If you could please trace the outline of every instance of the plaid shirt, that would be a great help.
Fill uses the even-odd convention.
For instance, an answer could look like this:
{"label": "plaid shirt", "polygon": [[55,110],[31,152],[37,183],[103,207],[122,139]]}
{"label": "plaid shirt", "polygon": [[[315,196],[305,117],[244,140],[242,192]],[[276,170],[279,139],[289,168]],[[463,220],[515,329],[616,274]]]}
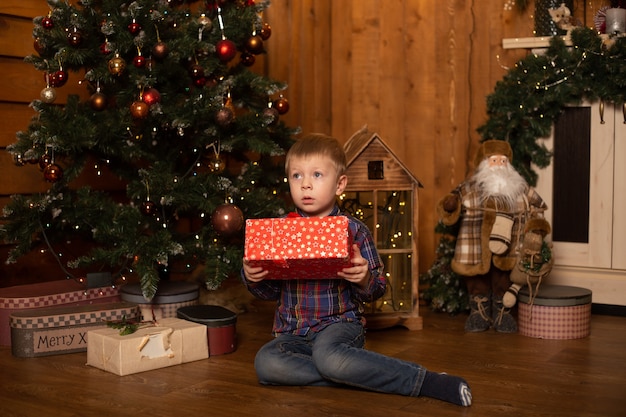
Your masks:
{"label": "plaid shirt", "polygon": [[337,322],[364,321],[362,314],[362,303],[378,299],[385,293],[386,283],[382,274],[383,264],[377,251],[370,231],[361,221],[341,212],[336,205],[330,216],[345,215],[349,220],[349,227],[355,243],[359,246],[362,257],[368,261],[371,277],[365,290],[343,279],[295,280],[266,280],[256,283],[247,281],[242,272],[242,278],[249,291],[257,297],[264,300],[277,300],[277,306],[274,317],[273,334],[288,333],[305,336],[309,331],[319,331],[331,323]]}

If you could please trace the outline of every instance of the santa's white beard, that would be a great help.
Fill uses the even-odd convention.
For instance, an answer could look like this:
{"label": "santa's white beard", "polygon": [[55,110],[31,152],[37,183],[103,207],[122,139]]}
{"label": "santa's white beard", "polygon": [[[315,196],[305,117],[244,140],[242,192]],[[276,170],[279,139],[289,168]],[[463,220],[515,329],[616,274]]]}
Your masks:
{"label": "santa's white beard", "polygon": [[513,209],[518,199],[527,190],[527,184],[523,177],[509,164],[502,166],[489,166],[488,160],[484,160],[479,166],[474,176],[474,178],[481,190],[483,201],[490,198],[494,200],[498,206]]}

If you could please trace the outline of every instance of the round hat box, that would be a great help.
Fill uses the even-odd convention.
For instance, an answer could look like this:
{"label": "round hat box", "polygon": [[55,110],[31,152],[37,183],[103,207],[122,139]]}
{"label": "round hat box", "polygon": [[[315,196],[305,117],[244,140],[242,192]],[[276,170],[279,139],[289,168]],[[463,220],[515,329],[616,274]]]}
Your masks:
{"label": "round hat box", "polygon": [[587,337],[590,333],[592,292],[587,289],[578,287],[554,285],[542,285],[536,294],[530,294],[528,287],[521,289],[518,295],[518,323],[519,333],[530,337],[548,339],[575,339]]}
{"label": "round hat box", "polygon": [[120,289],[120,298],[124,301],[138,304],[141,309],[143,320],[151,320],[163,318],[175,318],[178,308],[197,304],[199,296],[199,284],[185,281],[160,281],[155,295],[150,302],[144,297],[139,283],[132,283],[123,285]]}
{"label": "round hat box", "polygon": [[196,305],[179,308],[177,312],[177,317],[207,326],[207,334],[209,349],[209,355],[218,355],[230,353],[236,350],[236,324],[237,314],[223,307],[214,305]]}

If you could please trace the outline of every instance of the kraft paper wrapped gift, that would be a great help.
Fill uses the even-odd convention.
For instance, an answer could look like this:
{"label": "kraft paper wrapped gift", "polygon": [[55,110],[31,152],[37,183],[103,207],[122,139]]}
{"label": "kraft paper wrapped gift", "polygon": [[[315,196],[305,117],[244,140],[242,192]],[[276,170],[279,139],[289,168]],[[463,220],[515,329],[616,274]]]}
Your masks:
{"label": "kraft paper wrapped gift", "polygon": [[13,312],[28,309],[48,307],[63,305],[88,305],[102,303],[107,303],[119,301],[118,287],[105,286],[97,288],[86,288],[85,284],[72,279],[62,280],[8,287],[0,289],[0,346],[11,346],[10,316]]}
{"label": "kraft paper wrapped gift", "polygon": [[122,302],[89,305],[67,306],[59,306],[46,308],[30,309],[13,312],[10,317],[11,335],[12,342],[11,346],[13,355],[19,357],[35,357],[87,351],[87,331],[106,327],[108,321],[139,321],[140,313],[139,307],[135,304]]}
{"label": "kraft paper wrapped gift", "polygon": [[250,219],[246,220],[244,258],[249,261],[252,266],[260,266],[269,271],[267,279],[321,279],[336,278],[338,272],[347,267],[351,266],[350,260],[352,247],[352,241],[349,230],[347,216],[329,216],[321,218],[296,217],[261,219]]}
{"label": "kraft paper wrapped gift", "polygon": [[206,326],[177,318],[167,318],[159,321],[156,326],[143,327],[128,335],[120,335],[118,330],[109,328],[89,331],[88,335],[87,364],[106,371],[122,376],[166,367],[209,358]]}

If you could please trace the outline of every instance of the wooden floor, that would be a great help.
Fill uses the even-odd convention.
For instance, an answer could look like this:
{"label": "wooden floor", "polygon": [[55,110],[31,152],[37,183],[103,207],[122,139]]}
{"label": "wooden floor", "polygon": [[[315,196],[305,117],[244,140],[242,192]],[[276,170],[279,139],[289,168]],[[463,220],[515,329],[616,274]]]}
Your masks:
{"label": "wooden floor", "polygon": [[8,347],[0,347],[0,416],[134,416],[252,416],[294,417],[299,416],[490,416],[573,416],[626,417],[626,318],[593,315],[591,336],[585,339],[561,341],[535,339],[517,335],[506,335],[493,333],[467,334],[463,332],[464,316],[455,317],[423,311],[424,329],[416,332],[398,328],[368,332],[368,349],[419,363],[433,371],[443,371],[464,376],[472,387],[474,402],[471,408],[465,408],[426,398],[413,398],[348,389],[309,387],[264,387],[257,383],[252,363],[256,350],[270,338],[271,305],[257,301],[258,312],[239,315],[237,325],[239,343],[236,352],[192,363],[121,377],[87,366],[85,353],[33,358],[14,358]]}

